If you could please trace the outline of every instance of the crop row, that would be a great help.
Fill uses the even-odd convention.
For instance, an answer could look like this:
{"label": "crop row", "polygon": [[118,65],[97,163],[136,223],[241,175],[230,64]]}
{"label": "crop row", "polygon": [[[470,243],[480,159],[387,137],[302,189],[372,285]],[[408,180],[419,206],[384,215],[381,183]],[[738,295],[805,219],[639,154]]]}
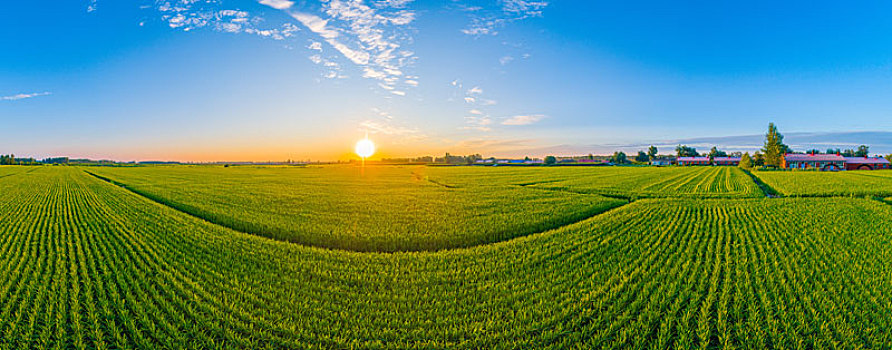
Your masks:
{"label": "crop row", "polygon": [[892,208],[879,202],[860,199],[643,200],[561,229],[494,244],[448,251],[381,254],[328,250],[301,246],[240,233],[187,216],[73,169],[61,168],[0,179],[0,335],[0,348],[475,348],[881,348],[892,344],[892,300],[892,270],[889,266]]}

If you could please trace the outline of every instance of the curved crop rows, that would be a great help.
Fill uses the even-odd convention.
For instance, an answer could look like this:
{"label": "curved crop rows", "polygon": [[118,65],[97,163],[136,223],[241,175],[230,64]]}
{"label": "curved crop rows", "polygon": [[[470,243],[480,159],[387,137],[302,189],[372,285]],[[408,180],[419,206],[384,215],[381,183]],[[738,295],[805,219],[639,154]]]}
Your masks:
{"label": "curved crop rows", "polygon": [[143,196],[214,223],[245,232],[306,245],[356,251],[431,251],[493,243],[566,225],[627,203],[626,201],[597,196],[524,190],[513,186],[455,186],[446,181],[439,182],[423,173],[424,167],[368,167],[362,174],[357,167],[309,167],[230,168],[202,166],[191,167],[91,168],[89,172],[123,185]]}
{"label": "curved crop rows", "polygon": [[643,200],[558,230],[473,248],[433,252],[395,253],[361,253],[310,248],[236,232],[190,217],[73,169],[45,169],[0,181],[0,342],[0,348],[253,348],[439,348],[786,348],[883,348],[892,343],[890,254],[892,207],[877,202],[859,199]]}

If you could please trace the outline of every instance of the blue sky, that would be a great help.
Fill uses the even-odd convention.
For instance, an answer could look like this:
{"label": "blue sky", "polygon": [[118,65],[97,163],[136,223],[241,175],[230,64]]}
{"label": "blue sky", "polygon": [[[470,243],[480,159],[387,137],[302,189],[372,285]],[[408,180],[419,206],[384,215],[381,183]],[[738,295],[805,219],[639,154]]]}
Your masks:
{"label": "blue sky", "polygon": [[[133,1],[85,0],[54,3],[18,2],[0,5],[0,119],[8,130],[0,140],[0,152],[41,157],[59,155],[126,160],[242,160],[341,159],[349,157],[353,142],[367,133],[379,144],[380,156],[425,155],[445,152],[511,156],[560,152],[601,153],[652,143],[669,144],[678,140],[708,138],[721,146],[744,148],[720,137],[761,134],[771,120],[787,133],[892,131],[892,21],[886,20],[892,9],[890,2],[862,2],[856,7],[837,2],[591,1],[421,1],[399,0],[357,1]],[[892,152],[881,137],[875,152]],[[851,137],[836,143],[846,148]]]}

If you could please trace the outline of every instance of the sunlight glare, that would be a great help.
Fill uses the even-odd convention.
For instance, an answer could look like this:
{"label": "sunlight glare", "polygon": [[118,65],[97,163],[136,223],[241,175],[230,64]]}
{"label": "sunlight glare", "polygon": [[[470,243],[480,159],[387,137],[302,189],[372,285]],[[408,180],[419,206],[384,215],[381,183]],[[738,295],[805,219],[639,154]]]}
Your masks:
{"label": "sunlight glare", "polygon": [[375,146],[373,142],[367,138],[362,139],[357,142],[355,148],[355,153],[359,156],[364,159],[369,157],[373,155],[375,151]]}

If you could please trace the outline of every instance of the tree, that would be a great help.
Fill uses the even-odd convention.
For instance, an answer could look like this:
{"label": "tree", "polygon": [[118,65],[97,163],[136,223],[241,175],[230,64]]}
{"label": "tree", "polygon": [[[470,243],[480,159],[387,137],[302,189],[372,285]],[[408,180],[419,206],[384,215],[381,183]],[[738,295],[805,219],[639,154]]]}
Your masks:
{"label": "tree", "polygon": [[612,155],[610,159],[612,163],[617,164],[623,164],[627,162],[627,157],[625,153],[620,151],[617,151]]}
{"label": "tree", "polygon": [[740,164],[739,162],[739,167],[745,169],[749,169],[753,168],[753,160],[751,157],[748,152],[745,152],[741,157]]}
{"label": "tree", "polygon": [[855,155],[856,151],[852,149],[847,149],[843,151],[842,151],[841,155],[844,157],[855,157]]}
{"label": "tree", "polygon": [[718,157],[727,157],[727,153],[723,151],[718,150],[716,146],[712,147],[708,154],[709,162],[713,163],[715,158]]}
{"label": "tree", "polygon": [[551,165],[556,164],[557,160],[556,161],[556,157],[552,156],[546,156],[544,159],[544,164],[547,165]]}
{"label": "tree", "polygon": [[890,162],[892,162],[892,154],[888,154],[890,155],[886,155],[885,158],[887,160]]}
{"label": "tree", "polygon": [[635,161],[638,162],[647,162],[651,159],[650,158],[647,153],[646,153],[643,151],[639,151],[635,158]]}
{"label": "tree", "polygon": [[658,154],[658,148],[652,145],[648,148],[647,155],[649,160],[652,161],[657,158]]}
{"label": "tree", "polygon": [[712,157],[726,157],[728,156],[726,152],[718,150],[717,147],[712,147],[711,151],[710,149],[710,154],[714,156]]}
{"label": "tree", "polygon": [[855,158],[856,157],[867,157],[869,154],[869,147],[865,145],[860,145],[854,153]]}
{"label": "tree", "polygon": [[594,155],[590,153],[589,153],[587,157],[588,160],[594,160]]}
{"label": "tree", "polygon": [[783,135],[779,133],[774,123],[769,123],[768,130],[762,151],[764,154],[764,162],[766,166],[773,166],[778,167],[781,165],[785,155],[790,150],[788,146],[783,143]]}
{"label": "tree", "polygon": [[764,155],[758,151],[754,152],[753,161],[754,166],[764,166]]}
{"label": "tree", "polygon": [[676,148],[677,157],[695,157],[699,155],[696,150],[695,148],[690,147],[682,145],[678,145]]}
{"label": "tree", "polygon": [[11,155],[0,155],[0,165],[16,165],[17,163],[13,154],[9,154]]}
{"label": "tree", "polygon": [[821,151],[817,149],[812,149],[805,152],[808,154],[821,154]]}
{"label": "tree", "polygon": [[826,150],[826,154],[840,154],[841,152],[841,150],[839,148],[835,149],[829,148]]}

